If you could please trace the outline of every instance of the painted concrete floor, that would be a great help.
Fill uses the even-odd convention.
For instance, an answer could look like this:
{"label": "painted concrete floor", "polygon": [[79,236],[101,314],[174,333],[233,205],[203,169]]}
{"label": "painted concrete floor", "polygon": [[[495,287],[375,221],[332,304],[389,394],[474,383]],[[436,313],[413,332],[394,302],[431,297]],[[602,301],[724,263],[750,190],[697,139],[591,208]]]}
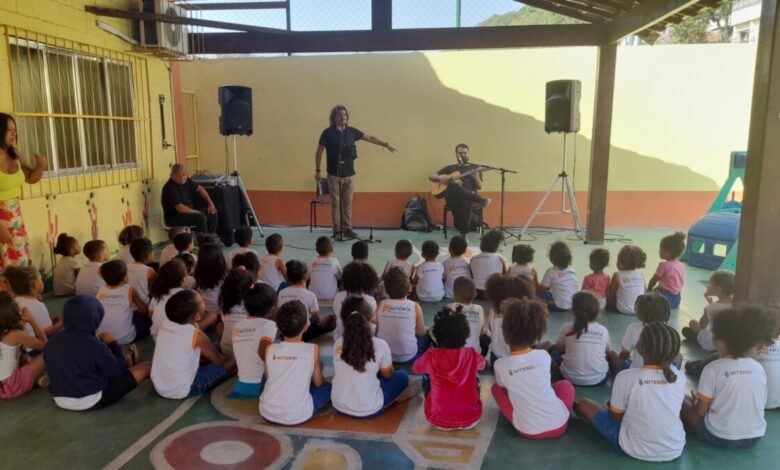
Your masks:
{"label": "painted concrete floor", "polygon": [[[198,399],[171,401],[157,396],[148,380],[121,402],[105,410],[86,413],[66,412],[55,407],[46,390],[37,389],[20,399],[0,403],[0,468],[131,468],[258,468],[268,465],[278,468],[410,468],[417,466],[439,468],[515,468],[523,465],[538,468],[635,468],[649,465],[619,454],[594,430],[573,417],[565,435],[558,439],[539,442],[519,438],[508,421],[499,416],[489,391],[493,378],[489,372],[481,377],[484,411],[479,427],[470,431],[443,433],[428,426],[422,414],[422,397],[392,407],[383,417],[369,421],[353,420],[329,413],[302,426],[290,428],[266,425],[258,417],[256,401],[236,401],[223,398],[229,383]],[[719,450],[704,446],[690,435],[683,457],[663,466],[670,468],[723,468],[771,466],[780,459],[780,412],[767,412],[768,433],[754,450]],[[682,307],[673,313],[671,323],[678,329],[700,315],[705,302],[702,294],[710,272],[688,267]],[[395,240],[409,237],[418,249],[424,240],[431,239],[447,249],[441,231],[428,234],[397,231],[375,231],[374,236],[383,240],[370,246],[370,262],[380,270],[392,256]],[[304,228],[265,228],[266,235],[277,231],[285,237],[284,259],[312,259],[314,239],[329,232],[322,229],[311,234]],[[641,245],[648,254],[647,280],[658,262],[658,241],[671,230],[622,230],[621,237]],[[545,255],[548,246],[554,241],[568,237],[566,233],[539,233],[531,243],[537,251],[535,265],[540,273],[549,265]],[[618,348],[624,329],[634,318],[606,313],[600,321],[609,328],[613,348]],[[588,273],[588,254],[593,247],[572,240],[575,267],[580,278]],[[577,396],[606,401],[609,396],[609,386],[577,388]],[[569,314],[552,313],[547,338],[551,340]],[[705,357],[705,353],[692,344],[682,344],[685,360]],[[337,244],[336,254],[343,264],[350,260],[350,243]],[[441,304],[423,304],[428,325]],[[142,359],[150,359],[153,346],[150,339],[141,343]],[[51,313],[58,314],[65,299],[48,299]],[[622,241],[606,243],[612,255],[611,269]],[[332,358],[325,356],[326,374],[332,374]],[[257,251],[264,252],[263,239],[256,239]],[[508,258],[514,241],[501,249]],[[478,245],[476,234],[472,234],[471,246]],[[689,390],[695,385],[689,378]]]}

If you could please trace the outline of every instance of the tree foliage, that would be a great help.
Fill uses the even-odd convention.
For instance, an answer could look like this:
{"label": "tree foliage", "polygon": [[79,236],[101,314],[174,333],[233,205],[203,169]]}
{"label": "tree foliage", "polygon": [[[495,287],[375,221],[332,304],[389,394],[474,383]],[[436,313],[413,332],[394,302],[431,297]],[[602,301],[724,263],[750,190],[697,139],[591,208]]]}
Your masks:
{"label": "tree foliage", "polygon": [[733,0],[724,0],[719,5],[702,9],[696,16],[689,17],[677,24],[671,27],[668,32],[669,42],[677,44],[706,43],[709,42],[729,42],[732,31],[732,27],[730,22],[733,4]]}
{"label": "tree foliage", "polygon": [[518,10],[499,15],[494,15],[480,23],[479,26],[511,26],[534,25],[571,24],[583,23],[582,21],[552,12],[529,6],[525,6]]}

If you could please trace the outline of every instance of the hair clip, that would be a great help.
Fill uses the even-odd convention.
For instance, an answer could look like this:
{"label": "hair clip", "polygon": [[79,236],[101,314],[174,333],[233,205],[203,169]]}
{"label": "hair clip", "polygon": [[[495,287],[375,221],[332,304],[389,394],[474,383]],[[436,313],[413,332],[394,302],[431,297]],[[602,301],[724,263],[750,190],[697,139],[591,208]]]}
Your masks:
{"label": "hair clip", "polygon": [[349,316],[355,315],[359,315],[359,312],[356,310],[352,310],[354,311],[350,312]]}
{"label": "hair clip", "polygon": [[246,272],[246,267],[242,265],[241,265],[236,268],[237,270],[238,268],[238,270]]}

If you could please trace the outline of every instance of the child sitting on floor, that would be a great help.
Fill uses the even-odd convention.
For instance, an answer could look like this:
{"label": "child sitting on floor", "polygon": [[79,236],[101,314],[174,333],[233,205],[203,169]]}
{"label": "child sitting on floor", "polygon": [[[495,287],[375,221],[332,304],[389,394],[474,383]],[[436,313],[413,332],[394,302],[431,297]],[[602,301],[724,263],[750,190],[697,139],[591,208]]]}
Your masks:
{"label": "child sitting on floor", "polygon": [[150,299],[149,288],[149,284],[155,273],[154,269],[149,266],[153,259],[153,246],[151,241],[147,238],[139,238],[130,243],[130,252],[134,261],[127,265],[128,277],[128,282],[142,301],[144,305],[148,306]]}
{"label": "child sitting on floor", "polygon": [[232,262],[234,257],[239,254],[246,253],[253,253],[257,256],[257,252],[252,248],[253,242],[253,237],[252,228],[249,226],[240,226],[234,230],[234,240],[238,247],[232,250],[228,255],[226,259],[226,267],[228,270],[232,269]]}
{"label": "child sitting on floor", "polygon": [[342,268],[338,260],[333,254],[333,243],[331,239],[323,236],[318,238],[315,245],[318,257],[313,260],[311,264],[309,290],[314,293],[318,300],[332,301],[339,291],[339,286],[342,276]]}
{"label": "child sitting on floor", "polygon": [[551,245],[548,256],[553,266],[546,271],[541,282],[538,286],[537,293],[539,297],[547,302],[549,311],[567,311],[572,308],[572,297],[577,291],[578,284],[575,270],[571,267],[572,255],[569,247],[565,242],[559,241]]}
{"label": "child sitting on floor", "polygon": [[[0,291],[0,399],[12,399],[22,396],[31,390],[44,373],[44,357],[40,355],[22,366],[22,347],[28,348],[35,351],[43,351],[47,340],[46,336],[31,314],[27,309],[21,309],[7,292]],[[35,336],[31,337],[25,331],[26,324],[31,327]]]}
{"label": "child sitting on floor", "polygon": [[[639,321],[631,323],[626,329],[621,344],[621,351],[619,355],[611,355],[613,369],[620,371],[630,367],[637,368],[644,366],[642,357],[636,347],[644,327],[648,324],[655,322],[667,324],[671,314],[669,302],[662,295],[652,292],[638,296],[635,306],[636,316]],[[679,370],[682,360],[681,356],[673,360],[675,365]]]}
{"label": "child sitting on floor", "polygon": [[398,268],[402,269],[409,279],[413,279],[416,267],[409,260],[413,253],[413,246],[410,240],[403,239],[396,242],[394,250],[395,259],[389,260],[386,264],[385,268],[383,272],[383,277],[391,268]]}
{"label": "child sitting on floor", "polygon": [[531,299],[536,298],[534,286],[531,281],[523,277],[508,275],[495,274],[488,279],[486,287],[487,300],[491,303],[491,308],[488,313],[488,325],[490,333],[490,364],[495,364],[496,360],[510,355],[510,346],[505,342],[502,330],[504,301],[511,298],[518,299],[526,298]]}
{"label": "child sitting on floor", "polygon": [[[649,291],[655,290],[669,301],[671,308],[678,308],[681,300],[681,292],[684,285],[685,271],[685,266],[677,259],[682,255],[685,250],[685,241],[686,235],[680,231],[663,238],[660,243],[659,256],[663,261],[660,262],[655,273],[650,280],[647,287]],[[657,288],[654,287],[658,284]]]}
{"label": "child sitting on floor", "polygon": [[[473,280],[467,277],[462,277],[455,280],[454,287],[454,292],[455,302],[447,305],[447,308],[462,314],[466,317],[469,325],[469,334],[466,340],[466,347],[470,347],[484,356],[483,350],[481,345],[485,320],[483,307],[479,304],[474,303],[476,296],[476,288]],[[489,343],[489,337],[484,340]]]}
{"label": "child sitting on floor", "polygon": [[646,255],[640,247],[633,245],[625,245],[619,252],[617,259],[617,272],[613,274],[608,292],[608,308],[619,313],[631,315],[635,314],[635,304],[638,297],[646,292],[644,276],[639,269],[644,268],[646,261]]}
{"label": "child sitting on floor", "polygon": [[128,265],[132,264],[134,260],[130,251],[130,245],[134,240],[144,238],[145,235],[142,227],[138,225],[128,225],[121,230],[118,236],[118,241],[120,244],[120,248],[116,259],[119,259],[123,261]]}
{"label": "child sitting on floor", "polygon": [[636,347],[643,360],[644,366],[621,371],[615,378],[610,399],[606,407],[589,399],[582,399],[575,406],[575,412],[609,440],[615,449],[636,459],[656,462],[673,460],[681,455],[685,444],[685,433],[679,416],[685,393],[685,377],[671,364],[680,351],[680,339],[678,333],[668,325],[658,322],[645,325]]}
{"label": "child sitting on floor", "polygon": [[254,252],[247,252],[235,256],[232,261],[233,269],[243,269],[250,274],[255,282],[258,282],[258,278],[260,269],[259,258]]}
{"label": "child sitting on floor", "polygon": [[233,345],[232,340],[234,330],[237,324],[247,318],[248,314],[244,305],[244,299],[254,285],[254,280],[251,275],[243,269],[231,269],[220,289],[219,303],[221,312],[220,315],[222,322],[222,331],[220,343],[220,349],[222,353],[229,356],[233,356]]}
{"label": "child sitting on floor", "polygon": [[503,240],[503,236],[501,232],[494,229],[483,235],[480,242],[480,253],[470,259],[470,266],[473,278],[480,298],[484,298],[484,293],[488,278],[494,274],[504,274],[506,271],[506,263],[503,257],[497,253],[500,244]]}
{"label": "child sitting on floor", "polygon": [[219,305],[219,299],[220,289],[226,275],[227,275],[226,262],[221,248],[216,243],[205,243],[200,245],[194,273],[195,285],[195,290],[199,293],[206,305],[206,310],[209,315],[216,318],[222,311]]}
{"label": "child sitting on floor", "polygon": [[703,314],[699,320],[690,320],[688,327],[682,328],[682,333],[685,338],[692,341],[697,341],[702,348],[707,351],[715,351],[716,348],[713,342],[711,326],[713,320],[719,313],[732,307],[733,300],[732,298],[734,286],[734,274],[726,271],[717,271],[711,275],[704,295],[707,300],[708,304],[704,309]]}
{"label": "child sitting on floor", "polygon": [[81,248],[77,239],[64,233],[58,236],[54,251],[55,255],[61,255],[54,270],[53,277],[53,285],[54,295],[59,296],[69,296],[75,294],[76,282],[77,275],[82,265],[74,257],[81,253]]}
{"label": "child sitting on floor", "polygon": [[264,357],[266,372],[266,381],[259,402],[260,415],[267,421],[285,425],[296,425],[309,420],[319,410],[331,401],[331,384],[324,380],[318,345],[304,342],[301,338],[308,326],[306,306],[298,300],[291,300],[280,307],[277,312],[277,327],[284,339],[279,343],[275,343],[266,348]]}
{"label": "child sitting on floor", "polygon": [[377,314],[377,336],[389,345],[394,363],[408,363],[421,356],[430,344],[423,316],[423,312],[419,304],[407,298],[409,291],[410,283],[405,273],[399,268],[391,268],[385,276],[385,286],[389,299],[383,300],[379,306]]}
{"label": "child sitting on floor", "polygon": [[183,290],[173,295],[166,304],[166,318],[160,327],[154,351],[150,376],[155,389],[159,395],[171,399],[180,399],[199,395],[210,390],[236,370],[236,363],[234,358],[222,355],[213,345],[206,334],[198,328],[197,324],[206,312],[205,304],[198,293],[190,290]]}
{"label": "child sitting on floor", "polygon": [[722,311],[714,318],[712,326],[713,341],[720,354],[720,358],[711,362],[704,367],[698,383],[698,391],[693,400],[686,398],[683,404],[681,415],[683,422],[688,429],[693,430],[701,441],[711,446],[730,449],[754,447],[765,434],[766,428],[764,409],[767,402],[767,378],[763,367],[748,355],[752,349],[766,341],[773,330],[775,320],[763,308],[755,306],[746,306]]}
{"label": "child sitting on floor", "polygon": [[109,259],[108,247],[103,240],[91,240],[84,245],[83,250],[84,254],[90,261],[80,269],[76,277],[75,292],[76,295],[90,295],[95,296],[99,288],[105,284],[99,273],[100,266]]}
{"label": "child sitting on floor", "polygon": [[749,356],[758,362],[763,368],[767,377],[767,401],[764,409],[775,409],[780,408],[780,310],[775,309],[772,312],[773,321],[772,326],[767,333],[768,339],[749,352]]}
{"label": "child sitting on floor", "polygon": [[[20,309],[27,309],[36,322],[43,330],[46,335],[50,336],[58,332],[62,329],[61,317],[52,319],[46,306],[40,299],[44,291],[44,285],[39,271],[32,267],[14,267],[10,266],[4,271],[4,275]],[[25,329],[31,337],[35,337],[34,332],[30,326],[26,325]]]}
{"label": "child sitting on floor", "polygon": [[346,415],[361,418],[371,418],[379,415],[395,402],[413,397],[411,393],[404,393],[409,385],[409,377],[404,370],[394,370],[389,346],[384,340],[373,337],[371,323],[374,311],[368,303],[360,297],[350,297],[344,302],[342,310],[343,316],[342,321],[345,326],[344,337],[336,340],[333,347],[333,363],[335,372],[331,398],[335,409]]}
{"label": "child sitting on floor", "polygon": [[286,269],[289,285],[278,292],[277,308],[294,299],[300,301],[307,308],[307,317],[310,324],[303,336],[304,342],[308,342],[321,335],[334,330],[336,326],[336,321],[335,316],[331,315],[321,318],[318,304],[316,296],[305,287],[308,277],[307,266],[302,261],[296,260],[292,260],[286,263]]}
{"label": "child sitting on floor", "polygon": [[367,243],[363,241],[357,241],[352,244],[351,249],[351,254],[354,262],[368,262],[369,254],[369,248]]}
{"label": "child sitting on floor", "polygon": [[466,341],[469,336],[469,325],[466,317],[445,307],[436,315],[432,329],[432,335],[435,345],[424,353],[413,365],[413,373],[423,374],[423,389],[426,390],[424,410],[426,419],[438,429],[447,431],[473,428],[477,425],[482,415],[482,406],[477,378],[477,373],[485,368],[485,358],[472,348],[466,346]]}
{"label": "child sitting on floor", "polygon": [[371,308],[372,312],[372,329],[375,330],[377,305],[375,297],[369,294],[377,288],[378,282],[377,274],[369,263],[361,263],[351,262],[345,266],[343,273],[343,282],[345,290],[338,293],[334,298],[332,308],[336,322],[336,326],[333,334],[334,340],[343,337],[344,326],[342,322],[341,311],[343,303],[349,296],[357,296],[363,298]]}
{"label": "child sitting on floor", "polygon": [[466,239],[460,235],[452,236],[449,245],[449,251],[450,257],[443,262],[445,282],[445,297],[452,299],[454,298],[454,283],[456,279],[463,277],[472,278],[469,262],[465,257],[468,246]]}
{"label": "child sitting on floor", "polygon": [[608,291],[610,283],[610,277],[603,271],[609,262],[610,254],[608,250],[603,248],[598,248],[591,251],[589,258],[589,265],[592,272],[583,279],[582,290],[591,292],[598,298],[600,306],[602,310],[606,307]]}
{"label": "child sitting on floor", "polygon": [[152,320],[151,335],[156,339],[158,331],[166,317],[165,310],[167,302],[171,296],[183,290],[183,283],[186,275],[184,264],[177,259],[173,259],[167,263],[162,265],[158,272],[155,274],[150,284],[150,301],[149,310]]}
{"label": "child sitting on floor", "polygon": [[554,364],[559,366],[561,375],[576,385],[590,386],[605,383],[609,372],[609,365],[608,356],[610,352],[608,330],[596,321],[600,310],[598,299],[591,293],[582,291],[575,294],[572,300],[572,313],[575,320],[565,323],[560,329],[557,342],[554,349],[550,351]]}
{"label": "child sitting on floor", "polygon": [[284,247],[284,242],[282,236],[277,233],[273,233],[265,240],[267,254],[260,259],[260,270],[258,279],[270,285],[278,291],[281,285],[285,283],[286,275],[285,265],[281,257]]}
{"label": "child sitting on floor", "polygon": [[536,285],[538,284],[538,280],[537,273],[534,267],[531,265],[535,251],[529,244],[518,244],[513,247],[512,254],[512,260],[513,264],[509,269],[509,274],[526,277]]}
{"label": "child sitting on floor", "polygon": [[523,437],[535,440],[560,437],[566,430],[575,395],[574,386],[567,380],[560,380],[551,384],[551,357],[546,351],[534,348],[546,332],[548,314],[545,302],[526,298],[521,300],[511,299],[506,301],[504,307],[505,311],[501,334],[511,349],[511,354],[496,361],[493,366],[497,382],[492,386],[492,394],[501,413]]}
{"label": "child sitting on floor", "polygon": [[187,232],[189,230],[185,227],[178,226],[169,228],[167,233],[168,237],[170,243],[164,247],[161,251],[159,261],[159,265],[160,267],[168,262],[176,256],[179,252],[173,242],[176,236],[181,233]]}
{"label": "child sitting on floor", "polygon": [[45,347],[43,356],[50,384],[49,391],[58,407],[73,411],[93,410],[106,407],[116,402],[136,388],[138,384],[149,377],[151,366],[149,362],[138,363],[135,350],[127,357],[123,354],[120,346],[114,337],[108,333],[95,334],[104,316],[104,309],[98,300],[91,296],[76,296],[66,302],[63,309],[64,331],[52,337]]}
{"label": "child sitting on floor", "polygon": [[184,253],[188,253],[194,256],[195,242],[193,235],[189,232],[184,231],[180,233],[175,236],[173,240],[173,244],[177,251],[177,255]]}
{"label": "child sitting on floor", "polygon": [[100,273],[107,284],[99,289],[97,296],[104,309],[103,319],[98,328],[98,332],[106,332],[115,338],[120,346],[129,344],[144,338],[149,334],[152,323],[147,310],[147,306],[128,282],[127,267],[122,260],[117,259],[106,262],[100,267]]}
{"label": "child sitting on floor", "polygon": [[238,371],[238,379],[228,397],[236,399],[249,398],[258,399],[263,390],[265,366],[263,359],[266,350],[274,341],[277,335],[277,324],[271,320],[274,312],[276,301],[276,293],[270,285],[263,283],[256,283],[251,286],[243,299],[244,308],[247,314],[246,318],[239,321],[231,330],[225,329],[223,336],[228,334],[232,335],[232,349],[236,360]]}
{"label": "child sitting on floor", "polygon": [[197,262],[195,256],[190,253],[183,253],[178,255],[173,258],[179,261],[184,265],[185,269],[185,278],[182,285],[185,289],[194,290],[197,284],[197,283],[194,277],[195,270],[197,266]]}
{"label": "child sitting on floor", "polygon": [[424,261],[417,266],[415,270],[416,291],[417,299],[422,302],[440,302],[444,297],[444,268],[442,264],[436,260],[439,254],[439,247],[436,242],[428,240],[423,243],[421,252]]}

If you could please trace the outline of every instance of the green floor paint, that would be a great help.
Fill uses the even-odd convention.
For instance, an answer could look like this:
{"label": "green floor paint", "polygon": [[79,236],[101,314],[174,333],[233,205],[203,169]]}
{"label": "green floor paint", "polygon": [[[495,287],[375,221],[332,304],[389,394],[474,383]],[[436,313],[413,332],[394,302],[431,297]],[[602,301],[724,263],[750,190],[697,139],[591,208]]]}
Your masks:
{"label": "green floor paint", "polygon": [[[182,403],[161,398],[154,393],[151,383],[146,382],[118,404],[102,411],[83,413],[63,411],[56,407],[45,390],[38,389],[17,400],[0,402],[0,468],[102,468],[172,413]],[[509,423],[501,417],[483,464],[483,468],[516,468],[523,465],[539,468],[635,468],[649,465],[619,454],[592,428],[575,419],[570,422],[569,429],[563,437],[552,441],[534,442],[518,437]],[[706,466],[721,468],[769,466],[780,460],[780,410],[766,413],[769,431],[761,443],[753,450],[721,450],[703,446],[691,435],[682,458],[662,466],[672,468],[700,468]],[[152,468],[148,453],[159,440],[182,428],[195,424],[227,419],[215,410],[207,396],[202,398],[156,440],[141,450],[124,468],[137,469]],[[682,307],[672,314],[671,325],[679,330],[691,319],[699,317],[705,304],[704,287],[711,272],[688,267]],[[408,237],[418,249],[424,240],[433,239],[446,249],[447,244],[440,231],[427,234],[396,231],[375,231],[374,236],[383,242],[370,246],[370,261],[379,271],[392,256],[395,240]],[[266,235],[276,231],[283,234],[286,245],[282,258],[310,261],[315,255],[313,248],[316,236],[328,234],[325,229],[310,235],[306,229],[267,229]],[[644,271],[646,279],[650,278],[658,261],[658,242],[670,230],[626,230],[621,233],[644,248],[648,255],[648,265]],[[606,314],[600,320],[609,329],[613,348],[618,348],[625,328],[634,318],[615,314]],[[565,235],[548,233],[529,243],[536,248],[535,265],[540,274],[550,265],[545,253],[550,244]],[[574,266],[580,279],[588,273],[588,254],[593,247],[570,241],[574,257]],[[609,396],[609,387],[577,388],[577,396],[606,401]],[[560,326],[570,318],[568,314],[552,313],[546,339],[553,340]],[[682,351],[685,360],[705,357],[705,352],[686,342]],[[349,261],[350,242],[336,245],[336,255],[344,265]],[[436,311],[444,303],[424,305],[426,321],[429,325]],[[65,299],[46,299],[52,314],[59,314]],[[142,359],[150,359],[153,346],[150,338],[141,344]],[[620,242],[606,244],[613,257],[607,272],[612,272]],[[501,249],[505,256],[511,255],[512,243]],[[256,243],[259,253],[265,252],[260,238]],[[688,389],[695,385],[689,378]],[[471,245],[478,245],[473,235]]]}

